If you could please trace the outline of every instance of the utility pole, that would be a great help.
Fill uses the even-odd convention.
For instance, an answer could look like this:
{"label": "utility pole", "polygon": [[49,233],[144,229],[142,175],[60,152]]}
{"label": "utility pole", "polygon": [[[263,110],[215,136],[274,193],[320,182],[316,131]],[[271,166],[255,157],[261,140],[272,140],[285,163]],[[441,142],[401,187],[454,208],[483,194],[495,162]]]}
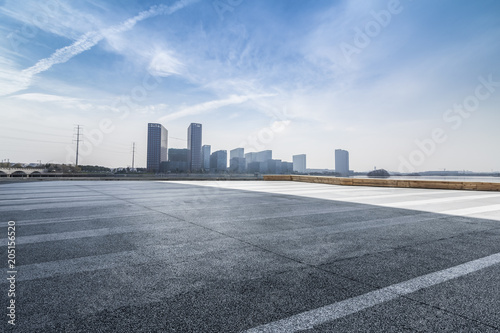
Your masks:
{"label": "utility pole", "polygon": [[135,142],[133,142],[133,146],[132,157],[132,169],[134,169],[134,165],[135,149]]}
{"label": "utility pole", "polygon": [[81,134],[80,133],[80,129],[83,128],[79,125],[77,125],[76,130],[77,130],[76,137],[76,162],[75,166],[78,166],[78,162],[79,148],[79,142],[81,141],[80,138]]}

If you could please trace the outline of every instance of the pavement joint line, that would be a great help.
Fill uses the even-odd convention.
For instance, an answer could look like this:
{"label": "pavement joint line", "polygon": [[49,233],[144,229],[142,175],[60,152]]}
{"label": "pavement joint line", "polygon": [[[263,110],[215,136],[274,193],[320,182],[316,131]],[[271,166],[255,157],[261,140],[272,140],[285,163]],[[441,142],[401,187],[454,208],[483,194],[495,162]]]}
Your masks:
{"label": "pavement joint line", "polygon": [[372,307],[427,288],[470,274],[495,265],[500,264],[500,252],[446,269],[415,278],[358,296],[334,303],[315,309],[300,313],[286,318],[249,329],[244,333],[271,332],[296,332],[302,330],[312,329],[316,326],[339,319]]}
{"label": "pavement joint line", "polygon": [[[17,221],[16,224],[23,226],[43,224],[60,223],[64,223],[77,222],[102,219],[122,218],[129,217],[144,216],[144,212],[139,212],[132,214],[116,214],[104,216],[100,215],[90,215],[87,217],[76,217],[56,219],[51,218],[47,219],[33,220],[25,220]],[[8,225],[8,222],[0,222],[0,227],[4,227]]]}
{"label": "pavement joint line", "polygon": [[383,288],[382,286],[374,284],[364,281],[352,278],[352,277],[328,270],[327,268],[322,267],[342,262],[345,261],[354,260],[375,255],[382,254],[388,252],[399,250],[407,251],[413,247],[457,238],[466,235],[478,234],[486,232],[493,230],[499,230],[500,226],[496,228],[492,228],[470,232],[466,232],[448,237],[433,240],[414,244],[410,244],[402,246],[389,248],[374,252],[366,253],[355,256],[350,257],[346,257],[313,266],[320,270],[354,281],[361,283],[374,288]]}
{"label": "pavement joint line", "polygon": [[[54,233],[48,233],[17,237],[17,241],[16,244],[21,245],[37,243],[60,241],[65,240],[101,237],[138,232],[149,232],[172,229],[173,228],[169,225],[160,224],[148,222],[149,223],[143,223],[139,225],[123,225],[115,227],[109,227],[88,229],[75,231],[70,231]],[[8,240],[6,239],[0,239],[0,246],[7,246]],[[194,226],[189,226],[189,228],[194,228]]]}
{"label": "pavement joint line", "polygon": [[410,301],[412,301],[420,304],[424,306],[430,307],[447,313],[451,315],[459,317],[466,320],[475,322],[488,327],[489,327],[499,331],[500,327],[494,326],[490,324],[471,317],[466,316],[460,313],[452,311],[449,310],[423,301],[412,297],[407,295],[404,295],[400,298],[404,298]]}
{"label": "pavement joint line", "polygon": [[[191,224],[204,228],[233,239],[239,242],[243,242],[252,247],[257,248],[281,257],[287,258],[286,256],[279,253],[274,252],[274,251],[263,248],[250,242],[239,239],[239,238],[228,235],[222,232],[218,232],[217,230],[214,230],[203,225],[200,225],[194,222],[182,220]],[[291,258],[288,258],[289,259],[295,262],[303,264],[304,268],[306,267],[310,267],[314,269],[322,270],[322,268],[315,265],[310,264],[302,262],[299,260]],[[141,206],[133,202],[130,203],[147,209],[155,212],[169,216],[167,213],[155,210],[145,206]],[[336,273],[325,271],[331,274],[335,274]],[[128,202],[126,200],[119,198],[118,199]],[[235,189],[227,188],[227,190],[233,190]],[[356,281],[352,277],[351,280]],[[105,194],[111,196],[113,195],[107,194]],[[449,237],[452,238],[454,237]],[[430,273],[433,274],[435,273]],[[398,297],[400,296],[395,296]]]}
{"label": "pavement joint line", "polygon": [[[339,274],[329,271],[321,267],[323,265],[318,265],[306,262],[283,254],[266,248],[262,246],[258,245],[246,240],[238,238],[234,236],[207,227],[203,225],[198,224],[191,221],[185,221],[204,228],[211,231],[251,246],[261,250],[297,263],[306,267],[316,270],[322,271],[328,274],[336,275],[341,276],[352,281],[360,283],[369,286],[371,285],[351,277],[343,276]],[[260,326],[256,328],[244,331],[248,333],[261,332],[295,332],[298,330],[291,329],[287,326],[284,330],[277,330],[273,327],[269,330],[262,330],[264,331],[257,330],[263,327],[268,327],[266,326],[274,324],[272,323]],[[353,299],[374,293],[387,289],[388,287],[381,289],[359,296],[349,299],[349,300]],[[404,293],[400,294],[396,294],[395,292],[392,292],[393,299],[405,295]],[[477,259],[479,260],[472,261],[468,263],[456,266],[454,267],[459,267],[465,265],[475,262],[482,259]],[[306,325],[308,327],[297,329],[301,330],[313,328],[313,326]],[[497,253],[497,263],[500,263],[500,253]],[[422,215],[430,215],[434,214],[441,215],[436,213],[425,213]],[[437,273],[430,273],[430,274],[422,276],[424,277]],[[306,314],[310,312],[316,310],[312,310],[304,313]],[[227,188],[229,190],[239,190],[235,189]],[[302,314],[294,316],[288,318],[293,318]],[[443,215],[442,218],[449,217],[444,215]],[[420,278],[416,278],[408,281],[415,280]],[[452,238],[456,237],[457,235],[450,237]],[[444,270],[439,272],[444,272],[448,270]],[[278,323],[282,321],[278,321],[273,323]],[[342,303],[343,301],[334,304]],[[397,286],[401,284],[392,285]],[[462,234],[468,234],[467,232]],[[496,229],[495,227],[491,229]],[[441,281],[437,283],[442,283]],[[318,309],[323,309],[322,307]]]}
{"label": "pavement joint line", "polygon": [[[221,235],[234,240],[241,243],[245,244],[260,250],[291,261],[307,267],[310,267],[314,269],[318,269],[327,272],[317,267],[317,265],[315,265],[301,261],[301,260],[287,256],[281,253],[270,250],[257,244],[255,244],[247,240],[242,239],[214,229],[191,221],[185,220],[181,220],[186,222],[205,229],[210,231]],[[163,212],[160,213],[171,216]],[[332,272],[328,272],[328,273],[332,274]],[[100,191],[94,190],[98,192]],[[151,208],[145,207],[149,209]]]}
{"label": "pavement joint line", "polygon": [[110,194],[91,188],[89,189],[87,186],[78,184],[76,185],[87,189],[88,190],[94,191],[101,194],[114,198],[118,200],[126,202],[130,204],[138,206],[145,209],[160,213],[167,216],[175,218],[182,221],[189,222],[184,219],[177,216],[171,215],[161,211],[156,210],[150,207],[139,204],[122,198],[118,197],[114,195]]}

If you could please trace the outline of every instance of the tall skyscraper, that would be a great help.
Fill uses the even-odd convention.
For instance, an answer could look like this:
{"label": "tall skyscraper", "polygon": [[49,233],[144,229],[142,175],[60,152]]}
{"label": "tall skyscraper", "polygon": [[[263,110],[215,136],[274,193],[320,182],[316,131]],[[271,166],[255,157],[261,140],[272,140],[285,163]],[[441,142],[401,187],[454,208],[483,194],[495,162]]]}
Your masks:
{"label": "tall skyscraper", "polygon": [[160,124],[154,123],[148,123],[148,133],[147,156],[147,168],[148,172],[158,172],[160,169],[160,163],[168,160],[168,132],[165,127]]}
{"label": "tall skyscraper", "polygon": [[197,123],[191,123],[188,129],[187,147],[188,151],[188,167],[191,172],[197,172],[201,171],[202,165],[202,156],[201,158],[202,152],[202,125]]}
{"label": "tall skyscraper", "polygon": [[335,152],[335,172],[341,175],[342,176],[348,176],[349,174],[349,155],[348,151],[340,149],[336,149]]}
{"label": "tall skyscraper", "polygon": [[211,146],[209,145],[203,145],[202,148],[202,166],[205,171],[209,171],[210,169],[210,164]]}
{"label": "tall skyscraper", "polygon": [[293,158],[293,171],[295,172],[302,173],[306,173],[306,156],[305,154],[301,154],[299,155],[294,155]]}
{"label": "tall skyscraper", "polygon": [[244,148],[236,148],[232,150],[230,150],[230,159],[236,158],[244,158],[245,156],[244,152]]}

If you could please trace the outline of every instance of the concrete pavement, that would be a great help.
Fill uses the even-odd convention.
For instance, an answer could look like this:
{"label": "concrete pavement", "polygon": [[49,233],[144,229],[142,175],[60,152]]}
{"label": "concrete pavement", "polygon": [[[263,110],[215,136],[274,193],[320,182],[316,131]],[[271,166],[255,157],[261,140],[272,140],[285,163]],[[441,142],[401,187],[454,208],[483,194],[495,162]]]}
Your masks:
{"label": "concrete pavement", "polygon": [[[500,193],[418,189],[352,187],[292,182],[234,181],[219,182],[56,181],[52,182],[6,184],[0,186],[0,234],[2,283],[3,327],[14,332],[294,332],[387,332],[436,331],[499,332],[500,326]],[[16,326],[7,324],[7,223],[11,220],[16,222]]]}

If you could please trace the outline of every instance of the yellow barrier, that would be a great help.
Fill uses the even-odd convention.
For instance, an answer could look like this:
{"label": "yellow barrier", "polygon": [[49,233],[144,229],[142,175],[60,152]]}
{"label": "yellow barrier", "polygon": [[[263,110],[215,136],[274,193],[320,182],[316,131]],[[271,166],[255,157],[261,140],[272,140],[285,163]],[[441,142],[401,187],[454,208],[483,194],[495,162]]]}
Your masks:
{"label": "yellow barrier", "polygon": [[500,191],[500,183],[474,182],[450,181],[416,180],[382,179],[360,178],[348,178],[317,176],[291,175],[264,175],[263,178],[267,181],[292,181],[329,184],[335,185],[358,186],[388,187],[405,188],[445,189],[460,190],[494,191]]}

